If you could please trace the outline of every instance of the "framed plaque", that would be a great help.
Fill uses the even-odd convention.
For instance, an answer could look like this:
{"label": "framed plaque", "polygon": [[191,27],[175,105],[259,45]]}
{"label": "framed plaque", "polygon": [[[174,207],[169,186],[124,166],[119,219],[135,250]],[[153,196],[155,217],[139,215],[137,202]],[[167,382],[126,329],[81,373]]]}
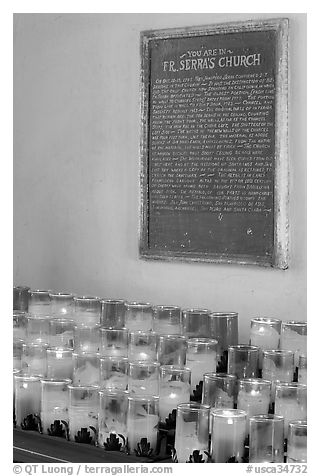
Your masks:
{"label": "framed plaque", "polygon": [[287,94],[287,68],[288,19],[228,23],[203,27],[149,31],[141,32],[141,202],[140,257],[148,259],[171,259],[270,266],[284,269],[288,268],[288,209]]}

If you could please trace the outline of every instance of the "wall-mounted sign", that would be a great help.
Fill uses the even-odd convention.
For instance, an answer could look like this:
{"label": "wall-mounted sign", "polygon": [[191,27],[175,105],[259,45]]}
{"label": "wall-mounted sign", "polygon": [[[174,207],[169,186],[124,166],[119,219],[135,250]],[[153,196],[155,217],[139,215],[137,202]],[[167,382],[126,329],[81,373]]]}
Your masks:
{"label": "wall-mounted sign", "polygon": [[288,257],[288,225],[287,221],[288,191],[287,124],[287,51],[288,21],[284,18],[256,22],[230,23],[204,27],[150,31],[141,33],[142,63],[141,210],[140,257],[155,259],[173,259],[227,263],[253,264],[286,268]]}

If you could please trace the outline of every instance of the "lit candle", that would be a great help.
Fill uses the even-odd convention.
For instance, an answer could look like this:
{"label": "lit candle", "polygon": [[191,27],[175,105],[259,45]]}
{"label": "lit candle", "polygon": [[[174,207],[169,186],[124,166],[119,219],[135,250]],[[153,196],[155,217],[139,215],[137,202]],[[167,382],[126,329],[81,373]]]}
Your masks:
{"label": "lit candle", "polygon": [[160,418],[163,422],[173,410],[176,409],[178,404],[182,403],[186,403],[190,401],[190,381],[191,373],[190,369],[173,366],[160,366],[160,383],[159,404]]}
{"label": "lit candle", "polygon": [[73,353],[71,349],[57,349],[47,348],[47,378],[54,379],[73,379],[73,364],[72,353]]}
{"label": "lit candle", "polygon": [[157,336],[154,332],[135,331],[133,332],[129,332],[128,357],[130,361],[137,360],[141,361],[144,360],[156,360],[157,354]]}
{"label": "lit candle", "polygon": [[74,310],[74,296],[69,293],[62,293],[49,293],[50,303],[50,314],[57,317],[66,316],[72,317]]}
{"label": "lit candle", "polygon": [[[37,424],[36,418],[40,416],[41,393],[40,388],[40,378],[35,376],[18,375],[14,376],[15,382],[15,409],[16,425],[27,430],[26,426],[33,424]],[[35,430],[35,427],[31,428]]]}
{"label": "lit candle", "polygon": [[50,318],[47,316],[38,316],[30,315],[27,317],[26,338],[26,342],[34,344],[38,343],[44,345],[49,344],[49,322]]}
{"label": "lit candle", "polygon": [[250,340],[250,345],[258,346],[260,349],[259,363],[259,367],[262,368],[262,350],[274,349],[278,349],[280,342],[281,324],[281,320],[272,318],[262,317],[260,318],[255,318],[251,319]]}
{"label": "lit candle", "polygon": [[238,409],[212,409],[211,412],[212,417],[211,424],[211,457],[215,463],[227,463],[229,459],[233,458],[237,462],[241,463],[245,448],[246,426],[246,412]]}
{"label": "lit candle", "polygon": [[183,403],[178,405],[177,410],[175,440],[174,446],[176,451],[177,458],[179,463],[188,463],[189,457],[193,455],[193,451],[198,450],[205,460],[206,456],[204,452],[209,450],[209,414],[210,408],[208,405],[204,405],[197,403]]}
{"label": "lit candle", "polygon": [[275,402],[275,415],[279,415],[284,417],[284,435],[287,439],[288,431],[288,425],[291,420],[305,420],[307,417],[307,386],[302,384],[291,382],[293,383],[283,383],[276,383]]}
{"label": "lit candle", "polygon": [[[95,444],[95,433],[97,430],[98,408],[98,394],[99,386],[85,386],[69,385],[69,405],[68,409],[69,423],[69,432],[71,441],[75,441],[83,439],[92,444]],[[92,431],[93,427],[96,431]]]}
{"label": "lit candle", "polygon": [[144,397],[138,396],[128,396],[128,403],[127,425],[128,445],[130,454],[134,454],[134,449],[137,449],[138,444],[140,444],[142,438],[146,438],[148,443],[150,443],[150,448],[155,452],[157,441],[159,418],[159,397],[153,396]]}
{"label": "lit candle", "polygon": [[268,414],[270,402],[271,382],[261,379],[240,379],[238,385],[239,390],[237,400],[237,408],[245,411],[247,415],[246,424],[246,433],[249,434],[249,420],[250,416]]}
{"label": "lit candle", "polygon": [[[68,387],[71,383],[71,379],[41,379],[41,412],[40,414],[41,418],[42,430],[44,434],[54,433],[54,422],[58,419],[61,426],[61,421],[68,421]],[[66,428],[62,428],[66,437]],[[53,435],[54,436],[61,436],[59,435]]]}
{"label": "lit candle", "polygon": [[188,347],[186,357],[186,367],[191,370],[191,391],[195,390],[200,381],[202,381],[204,373],[212,372],[216,372],[216,357],[217,341],[213,339],[199,338],[190,338],[187,343]]}
{"label": "lit candle", "polygon": [[137,394],[159,396],[159,369],[160,365],[158,362],[140,361],[135,362],[129,362],[128,384],[128,388],[129,392]]}

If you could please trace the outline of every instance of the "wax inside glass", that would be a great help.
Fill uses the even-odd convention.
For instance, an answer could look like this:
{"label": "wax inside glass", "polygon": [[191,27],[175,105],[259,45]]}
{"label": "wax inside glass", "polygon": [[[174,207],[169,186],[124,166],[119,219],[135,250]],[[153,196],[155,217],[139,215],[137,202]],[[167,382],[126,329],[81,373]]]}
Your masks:
{"label": "wax inside glass", "polygon": [[65,318],[61,318],[55,318],[49,320],[49,343],[50,347],[54,347],[70,349],[74,349],[74,341],[75,325],[73,320]]}
{"label": "wax inside glass", "polygon": [[257,378],[258,379],[240,379],[238,383],[237,408],[245,411],[247,415],[246,420],[246,433],[249,434],[249,418],[254,415],[264,414],[268,414],[270,402],[271,388],[271,382],[269,381]]}
{"label": "wax inside glass", "polygon": [[79,385],[98,385],[100,381],[100,355],[97,353],[92,353],[82,352],[80,353],[73,353],[73,383]]}
{"label": "wax inside glass", "polygon": [[177,406],[177,412],[175,438],[175,442],[174,444],[178,461],[180,463],[188,462],[190,457],[193,455],[193,451],[198,450],[203,457],[204,461],[206,459],[205,452],[208,452],[209,448],[209,414],[210,408],[208,405],[204,405],[197,403],[183,403]]}
{"label": "wax inside glass", "polygon": [[111,438],[117,437],[118,441],[118,444],[124,448],[127,436],[127,428],[126,424],[128,405],[128,392],[123,390],[113,389],[107,389],[99,392],[98,432],[98,445],[103,448],[105,444],[111,443]]}
{"label": "wax inside glass", "polygon": [[157,356],[157,334],[153,332],[138,331],[129,332],[128,345],[128,356],[129,360],[134,361],[150,360],[151,361],[156,360]]}
{"label": "wax inside glass", "polygon": [[203,374],[210,372],[216,372],[217,341],[213,339],[199,338],[189,338],[187,342],[186,367],[191,370],[191,391],[193,392],[203,379]]}
{"label": "wax inside glass", "polygon": [[14,376],[15,382],[15,412],[16,424],[18,428],[33,430],[38,430],[40,418],[41,396],[40,377],[21,375]]}
{"label": "wax inside glass", "polygon": [[124,328],[120,329],[110,328],[100,328],[100,340],[101,338],[100,347],[100,353],[102,356],[123,357],[128,357],[128,331]]}
{"label": "wax inside glass", "polygon": [[187,344],[187,340],[185,336],[175,335],[166,334],[166,335],[158,335],[157,355],[157,359],[161,365],[175,365],[181,367],[185,365],[186,361]]}
{"label": "wax inside glass", "polygon": [[128,389],[130,393],[140,395],[155,396],[159,396],[159,372],[160,364],[157,362],[141,361],[136,362],[129,362],[128,385]]}
{"label": "wax inside glass", "polygon": [[149,444],[154,453],[157,445],[159,418],[159,397],[153,396],[146,397],[130,395],[128,399],[127,428],[128,442],[128,447],[130,454],[135,454],[134,450],[140,451],[138,445],[140,445],[143,438],[145,438],[147,444]]}
{"label": "wax inside glass", "polygon": [[172,412],[176,409],[178,404],[185,403],[190,401],[190,392],[191,372],[189,368],[173,366],[160,366],[160,381],[159,404],[160,421],[165,421]]}
{"label": "wax inside glass", "polygon": [[209,407],[224,408],[233,408],[236,401],[236,376],[223,373],[206,373],[203,380],[202,403],[211,406]]}
{"label": "wax inside glass", "polygon": [[217,365],[219,369],[219,372],[227,373],[228,349],[230,345],[238,345],[238,312],[214,312],[210,314],[210,319],[211,337],[218,340],[217,361]]}
{"label": "wax inside glass", "polygon": [[72,384],[68,386],[69,392],[69,404],[68,408],[70,440],[85,443],[95,444],[96,435],[98,424],[98,396],[99,386],[85,386]]}
{"label": "wax inside glass", "polygon": [[44,434],[48,434],[52,436],[67,436],[66,422],[68,421],[68,387],[71,383],[71,379],[41,379],[41,412],[40,414],[41,418],[42,430]]}
{"label": "wax inside glass", "polygon": [[113,389],[126,390],[128,385],[128,359],[125,357],[120,357],[106,356],[100,358],[100,384],[102,388]]}
{"label": "wax inside glass", "polygon": [[24,373],[28,375],[33,375],[37,376],[46,377],[47,373],[47,350],[48,346],[41,343],[26,343],[28,344],[23,344],[23,348],[21,360],[21,367]]}
{"label": "wax inside glass", "polygon": [[241,464],[245,449],[246,425],[246,412],[238,409],[211,409],[211,448],[210,453],[212,458],[215,463],[220,463],[237,462]]}
{"label": "wax inside glass", "polygon": [[74,298],[73,294],[67,293],[62,293],[49,293],[50,303],[50,311],[51,315],[57,317],[61,317],[66,316],[72,319],[74,310]]}
{"label": "wax inside glass", "polygon": [[71,349],[55,348],[47,348],[47,378],[54,379],[73,379],[73,360],[72,356],[73,352]]}

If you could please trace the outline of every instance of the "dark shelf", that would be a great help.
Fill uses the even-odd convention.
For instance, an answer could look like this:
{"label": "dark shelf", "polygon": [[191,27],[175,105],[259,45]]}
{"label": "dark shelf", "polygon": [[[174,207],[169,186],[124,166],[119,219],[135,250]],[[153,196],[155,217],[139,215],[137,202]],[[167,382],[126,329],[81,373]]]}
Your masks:
{"label": "dark shelf", "polygon": [[[141,457],[137,457],[116,451],[106,451],[100,448],[94,446],[67,441],[63,438],[45,435],[32,431],[26,431],[18,429],[13,429],[13,461],[17,463],[123,463],[155,463],[152,459]],[[171,462],[170,458],[166,459],[157,460],[157,463]]]}

